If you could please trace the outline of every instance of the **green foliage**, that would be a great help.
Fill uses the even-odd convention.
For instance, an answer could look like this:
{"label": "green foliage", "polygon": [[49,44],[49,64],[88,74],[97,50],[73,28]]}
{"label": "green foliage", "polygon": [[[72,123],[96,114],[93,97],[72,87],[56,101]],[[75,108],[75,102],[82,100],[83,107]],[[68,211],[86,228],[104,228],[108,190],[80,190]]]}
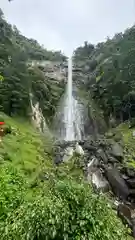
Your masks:
{"label": "green foliage", "polygon": [[93,49],[91,53],[88,48],[89,44],[83,46],[85,47],[77,48],[74,54],[74,59],[79,65],[82,60],[84,66],[90,66],[91,62],[96,61],[97,63],[94,67],[89,69],[89,72],[85,73],[88,75],[88,80],[85,81],[85,91],[90,91],[93,98],[104,112],[105,117],[109,119],[111,115],[117,119],[123,121],[135,116],[135,61],[135,49],[134,45],[135,37],[135,25],[131,28],[126,30],[123,34],[121,33],[117,34],[111,39],[108,38],[106,42],[97,44]]}
{"label": "green foliage", "polygon": [[[4,18],[1,10],[0,19],[0,111],[2,111],[9,115],[16,115],[23,116],[27,117],[31,110],[30,102],[29,97],[29,93],[32,93],[39,102],[44,115],[49,118],[54,114],[56,105],[61,93],[63,89],[63,84],[62,86],[58,84],[60,91],[57,96],[54,97],[54,91],[50,91],[50,86],[52,83],[50,79],[45,79],[44,73],[40,69],[36,68],[29,68],[28,63],[33,60],[37,60],[64,61],[66,60],[65,56],[60,52],[56,52],[48,51],[38,44],[36,40],[26,38],[22,35],[15,26],[12,27]],[[57,85],[56,81],[53,85]]]}
{"label": "green foliage", "polygon": [[0,76],[0,80],[1,82],[5,79],[4,78],[1,74]]}
{"label": "green foliage", "polygon": [[89,57],[93,54],[94,50],[94,45],[92,44],[87,43],[89,42],[85,42],[84,45],[84,47],[79,47],[76,49],[74,53],[75,59],[84,60],[88,58],[91,58]]}
{"label": "green foliage", "polygon": [[[30,240],[59,239],[64,240],[68,239],[113,240],[127,240],[127,235],[126,230],[122,224],[117,218],[111,207],[107,203],[107,199],[103,196],[94,194],[90,186],[84,182],[81,171],[78,167],[77,159],[73,159],[70,163],[63,164],[58,168],[54,168],[52,162],[52,144],[50,139],[39,136],[25,119],[29,112],[30,105],[29,94],[32,93],[39,102],[44,115],[53,116],[55,112],[55,107],[63,90],[63,83],[57,83],[44,76],[44,74],[41,68],[29,68],[28,61],[35,60],[65,61],[65,57],[59,52],[50,52],[43,48],[34,39],[28,39],[20,34],[17,28],[7,23],[4,18],[2,11],[0,11],[0,90],[0,109],[9,115],[17,115],[25,117],[17,119],[8,117],[0,113],[0,119],[5,121],[6,125],[4,126],[6,135],[2,139],[0,146],[0,162],[1,166],[0,171],[0,235],[2,240]],[[108,114],[112,111],[112,106],[117,106],[117,110],[123,103],[128,112],[130,108],[127,102],[134,101],[134,93],[127,82],[128,77],[133,84],[132,77],[128,75],[126,66],[128,61],[133,61],[134,53],[134,49],[128,53],[121,61],[123,65],[123,74],[122,91],[119,97],[117,90],[121,83],[114,69],[119,69],[119,66],[116,55],[112,64],[108,66],[102,64],[104,57],[99,57],[99,53],[105,52],[105,57],[109,56],[111,50],[110,46],[111,40],[106,41],[106,47],[102,44],[98,44],[96,48],[91,44],[85,42],[85,46],[78,49],[75,54],[84,61],[87,57],[90,71],[96,71],[95,77],[99,74],[101,78],[93,88],[95,91],[99,92],[97,102],[103,95],[103,101],[101,101],[101,107],[105,106]],[[106,89],[111,92],[111,84],[114,77],[116,79],[113,90],[113,94],[106,94],[103,88],[97,84],[108,78]],[[130,72],[134,77],[134,66],[130,67]],[[93,59],[93,53],[97,59]],[[91,113],[94,117],[95,113]],[[104,72],[103,76],[100,75]]]}
{"label": "green foliage", "polygon": [[[129,167],[134,168],[135,168],[135,138],[133,136],[133,131],[135,130],[135,126],[134,125],[132,126],[134,127],[130,128],[131,127],[131,123],[130,122],[126,122],[121,124],[116,128],[116,134],[120,134],[121,136],[122,141],[124,144],[124,164],[127,166],[125,167],[131,168]],[[133,122],[134,124],[134,119],[133,118]]]}
{"label": "green foliage", "polygon": [[107,201],[103,196],[99,196],[95,195],[87,184],[77,184],[76,182],[64,179],[64,181],[59,181],[51,185],[50,191],[47,197],[45,193],[43,193],[37,197],[39,198],[34,201],[25,202],[18,207],[13,213],[8,216],[6,222],[1,225],[1,234],[3,240],[8,240],[12,239],[16,240],[49,239],[90,239],[94,240],[103,239],[109,240],[114,239],[126,240],[127,238],[126,232],[124,228],[120,222],[115,215],[111,208],[107,205]]}
{"label": "green foliage", "polygon": [[49,152],[49,148],[51,152],[51,145],[47,144],[48,142],[49,144],[49,138],[44,140],[44,142],[40,139],[39,135],[40,134],[35,131],[34,130],[26,120],[22,119],[13,119],[2,114],[0,114],[0,120],[4,121],[5,123],[4,127],[6,130],[7,128],[9,133],[4,136],[0,145],[0,163],[3,164],[9,164],[19,170],[29,181],[33,181],[39,174],[43,166],[44,160],[44,151],[45,151]]}
{"label": "green foliage", "polygon": [[59,82],[53,81],[50,82],[50,79],[47,78],[47,76],[45,80],[44,74],[40,69],[35,67],[36,68],[29,69],[29,79],[31,82],[31,93],[32,91],[35,97],[38,101],[41,109],[42,109],[43,115],[46,116],[46,119],[49,118],[49,122],[51,121],[51,117],[53,117],[54,116],[57,104],[60,98],[63,93],[64,89],[64,84],[63,82]]}
{"label": "green foliage", "polygon": [[6,126],[10,127],[11,132],[6,135],[2,138],[2,142],[0,146],[0,162],[1,166],[0,173],[0,200],[1,204],[0,211],[0,235],[2,240],[31,240],[54,239],[86,239],[99,240],[97,239],[109,240],[114,239],[119,240],[127,240],[127,235],[126,230],[122,224],[117,218],[111,207],[107,205],[107,200],[104,196],[94,194],[92,189],[88,184],[84,182],[82,170],[78,166],[78,158],[74,157],[70,162],[61,164],[61,167],[54,167],[52,163],[52,144],[47,137],[42,140],[38,133],[33,130],[29,123],[21,119],[10,118],[3,114],[0,114],[0,120],[5,120]]}
{"label": "green foliage", "polygon": [[24,187],[25,183],[23,177],[18,174],[16,170],[16,169],[9,165],[10,166],[6,166],[6,165],[0,169],[0,200],[1,204],[0,213],[0,222],[5,220],[10,213],[15,209],[23,202],[24,194]]}

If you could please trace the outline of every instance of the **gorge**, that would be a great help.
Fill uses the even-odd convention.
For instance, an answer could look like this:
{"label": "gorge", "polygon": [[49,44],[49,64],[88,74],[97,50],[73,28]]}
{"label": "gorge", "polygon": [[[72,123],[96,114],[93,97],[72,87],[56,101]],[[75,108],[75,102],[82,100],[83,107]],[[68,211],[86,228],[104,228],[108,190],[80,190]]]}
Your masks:
{"label": "gorge", "polygon": [[135,122],[134,107],[135,95],[134,90],[135,56],[134,52],[135,30],[134,26],[123,33],[117,35],[103,43],[99,43],[95,46],[86,42],[75,50],[70,60],[60,52],[54,52],[46,50],[35,40],[26,38],[16,28],[11,26],[5,19],[2,12],[0,18],[1,33],[0,38],[0,121],[5,122],[4,126],[0,128],[0,201],[1,205],[0,212],[0,235],[2,240],[29,240],[58,239],[63,240],[72,239],[79,240],[83,239],[87,240],[131,240],[135,233],[135,216],[134,212],[135,206],[135,147],[134,140]]}

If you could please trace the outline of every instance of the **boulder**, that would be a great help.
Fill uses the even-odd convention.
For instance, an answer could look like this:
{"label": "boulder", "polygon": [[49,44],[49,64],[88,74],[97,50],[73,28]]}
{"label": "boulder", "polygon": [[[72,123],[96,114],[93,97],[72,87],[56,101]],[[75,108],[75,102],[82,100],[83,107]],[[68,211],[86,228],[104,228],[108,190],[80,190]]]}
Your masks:
{"label": "boulder", "polygon": [[129,167],[125,169],[124,170],[126,174],[129,178],[135,178],[135,169],[131,167]]}
{"label": "boulder", "polygon": [[63,158],[63,162],[67,162],[68,161],[73,157],[74,151],[72,147],[68,147],[65,149],[65,153]]}
{"label": "boulder", "polygon": [[99,148],[97,151],[97,155],[104,163],[108,163],[108,159],[106,153],[102,150],[104,149]]}
{"label": "boulder", "polygon": [[126,174],[122,174],[122,178],[127,182],[127,181],[129,178]]}
{"label": "boulder", "polygon": [[129,197],[128,198],[130,202],[131,200],[132,204],[134,202],[135,204],[135,189],[130,189]]}
{"label": "boulder", "polygon": [[61,163],[63,159],[60,155],[56,155],[54,159],[54,163],[57,165]]}
{"label": "boulder", "polygon": [[111,187],[114,194],[121,199],[125,199],[124,200],[128,199],[129,193],[129,189],[126,183],[122,177],[121,175],[116,168],[111,168],[105,167],[105,175]]}
{"label": "boulder", "polygon": [[95,171],[95,168],[96,170],[99,163],[98,159],[94,156],[93,156],[91,160],[87,165],[88,173],[91,173]]}
{"label": "boulder", "polygon": [[82,147],[83,146],[80,146],[77,142],[75,148],[74,152],[78,155],[83,156],[84,155],[84,151]]}
{"label": "boulder", "polygon": [[87,179],[89,183],[90,181],[91,183],[92,175],[96,170],[97,172],[99,162],[98,161],[98,160],[94,155],[91,159],[91,161],[87,163],[86,171],[87,173]]}
{"label": "boulder", "polygon": [[102,147],[106,147],[108,144],[107,140],[105,139],[99,139],[98,141],[98,145]]}
{"label": "boulder", "polygon": [[85,142],[84,140],[79,140],[78,142],[80,146],[84,146]]}
{"label": "boulder", "polygon": [[108,181],[104,178],[100,170],[98,168],[98,170],[93,173],[92,172],[91,180],[92,184],[96,187],[96,189],[100,191],[105,192],[109,191],[109,185]]}
{"label": "boulder", "polygon": [[132,179],[127,179],[126,181],[130,188],[135,189],[135,178],[130,178]]}
{"label": "boulder", "polygon": [[86,150],[95,152],[97,150],[96,146],[94,146],[88,142],[85,142],[83,146],[83,149]]}
{"label": "boulder", "polygon": [[118,161],[115,157],[111,156],[108,154],[108,162],[113,164],[118,163]]}
{"label": "boulder", "polygon": [[134,238],[135,236],[135,209],[129,204],[119,204],[117,209],[117,213],[118,217],[120,217],[122,219],[123,223],[127,223],[132,230],[132,234]]}
{"label": "boulder", "polygon": [[54,163],[56,164],[60,164],[61,163],[63,159],[64,153],[63,149],[59,146],[55,146],[54,151],[53,149],[54,153]]}
{"label": "boulder", "polygon": [[119,160],[122,160],[124,156],[123,147],[122,149],[121,145],[116,142],[115,142],[111,145],[111,149],[110,153],[111,155]]}

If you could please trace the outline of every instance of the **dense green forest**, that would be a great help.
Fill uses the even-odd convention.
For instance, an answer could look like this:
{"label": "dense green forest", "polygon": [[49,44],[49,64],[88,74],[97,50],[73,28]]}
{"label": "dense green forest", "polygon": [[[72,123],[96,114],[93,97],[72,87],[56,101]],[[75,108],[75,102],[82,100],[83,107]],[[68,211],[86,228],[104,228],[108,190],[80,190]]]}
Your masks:
{"label": "dense green forest", "polygon": [[86,77],[85,85],[85,89],[89,89],[93,98],[98,104],[104,112],[105,119],[107,119],[113,116],[116,119],[121,121],[129,119],[135,116],[135,59],[135,45],[134,47],[135,39],[135,26],[131,27],[133,28],[128,29],[123,33],[118,33],[111,39],[108,38],[106,42],[99,43],[95,46],[86,42],[85,42],[83,47],[77,48],[74,52],[74,58],[76,65],[81,67],[83,73]]}
{"label": "dense green forest", "polygon": [[[24,37],[15,26],[11,26],[5,19],[3,13],[0,9],[0,121],[5,122],[4,128],[4,133],[0,131],[0,165],[0,240],[7,240],[85,240],[129,240],[133,239],[127,234],[131,231],[125,227],[117,216],[112,207],[112,202],[108,200],[108,196],[96,193],[90,184],[84,180],[84,174],[83,167],[79,165],[80,158],[76,155],[68,162],[64,162],[58,166],[54,165],[54,155],[55,155],[53,139],[49,135],[40,133],[32,126],[28,120],[31,112],[30,99],[31,93],[40,105],[44,116],[51,121],[55,113],[56,107],[59,99],[64,90],[65,82],[63,81],[53,80],[45,75],[43,66],[31,66],[30,61],[46,61],[63,63],[68,59],[60,52],[53,52],[45,49],[35,40]],[[107,121],[111,116],[115,117],[118,121],[134,117],[134,101],[135,97],[134,90],[134,40],[135,34],[134,27],[121,34],[117,34],[113,39],[109,39],[104,43],[100,43],[95,46],[86,42],[84,46],[75,50],[74,55],[74,64],[81,69],[85,81],[79,83],[82,88],[84,95],[91,96],[95,102],[103,112]],[[129,149],[128,134],[132,137],[126,127],[126,143]],[[132,146],[131,152],[135,151],[133,139],[131,139]]]}
{"label": "dense green forest", "polygon": [[[21,35],[18,30],[15,26],[11,26],[4,18],[2,10],[0,10],[0,73],[1,77],[0,82],[0,110],[10,115],[17,115],[28,116],[30,112],[30,103],[29,96],[31,92],[40,104],[40,106],[43,112],[44,116],[49,117],[53,115],[55,111],[55,107],[59,98],[60,94],[63,90],[63,82],[59,83],[55,83],[51,84],[51,80],[44,76],[44,72],[40,68],[36,67],[30,67],[29,64],[32,60],[46,60],[62,62],[66,60],[66,57],[59,52],[54,52],[48,51],[39,45],[37,41],[32,39],[29,39]],[[58,94],[55,93],[55,85],[58,92]]]}

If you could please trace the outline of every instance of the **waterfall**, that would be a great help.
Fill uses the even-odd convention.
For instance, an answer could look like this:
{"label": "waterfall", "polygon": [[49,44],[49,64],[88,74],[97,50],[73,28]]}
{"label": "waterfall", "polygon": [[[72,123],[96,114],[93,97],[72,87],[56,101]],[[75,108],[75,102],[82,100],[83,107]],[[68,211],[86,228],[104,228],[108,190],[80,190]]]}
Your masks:
{"label": "waterfall", "polygon": [[62,140],[69,141],[78,141],[83,139],[84,137],[84,116],[83,111],[84,113],[84,107],[79,101],[73,94],[73,89],[72,70],[72,58],[69,58],[68,61],[68,79],[67,83],[66,90],[60,101],[54,120],[53,128],[55,133],[56,137]]}
{"label": "waterfall", "polygon": [[72,58],[69,58],[68,65],[68,75],[67,92],[67,96],[65,100],[64,116],[65,128],[66,132],[65,135],[65,139],[66,141],[70,141],[71,139],[71,141],[75,139],[74,124],[74,108],[73,104],[74,102],[72,94]]}

